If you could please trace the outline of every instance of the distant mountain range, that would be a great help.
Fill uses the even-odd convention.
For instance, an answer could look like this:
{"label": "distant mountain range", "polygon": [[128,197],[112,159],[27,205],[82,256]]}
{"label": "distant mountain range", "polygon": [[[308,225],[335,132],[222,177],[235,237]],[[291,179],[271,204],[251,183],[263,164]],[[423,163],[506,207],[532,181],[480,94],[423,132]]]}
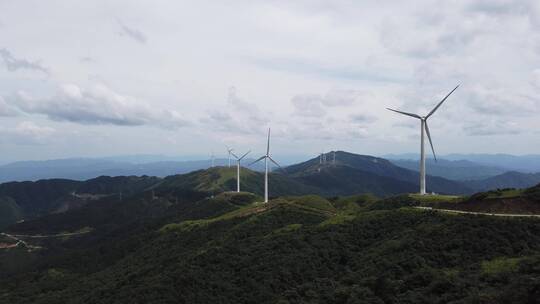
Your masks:
{"label": "distant mountain range", "polygon": [[[100,176],[140,176],[144,175],[162,177],[178,174],[186,173],[197,170],[209,168],[211,165],[211,160],[194,160],[186,161],[170,160],[154,161],[160,158],[147,156],[143,158],[134,158],[131,160],[139,162],[131,162],[123,161],[128,157],[114,158],[101,158],[97,159],[85,158],[80,158],[39,161],[25,161],[12,163],[0,166],[0,182],[21,181],[33,181],[44,179],[59,178],[77,180],[86,180]],[[224,166],[228,164],[228,159],[215,159],[215,166]],[[255,170],[263,170],[262,164],[255,164],[252,168]],[[245,159],[242,164],[247,164],[253,159]],[[231,160],[231,165],[236,163]],[[123,159],[122,162],[115,159]]]}
{"label": "distant mountain range", "polygon": [[[466,160],[454,160],[454,161],[443,159],[439,159],[436,163],[434,159],[426,159],[426,169],[429,174],[446,178],[447,179],[459,181],[474,180],[480,180],[496,176],[506,172],[509,170],[502,168],[493,166],[483,165]],[[396,160],[391,160],[391,162],[398,166],[419,172],[419,160],[398,159]]]}
{"label": "distant mountain range", "polygon": [[[447,155],[438,155],[439,161],[442,159],[449,161],[467,161],[475,163],[476,165],[480,165],[502,169],[506,171],[516,171],[530,173],[540,172],[540,155],[521,155],[499,154],[449,154]],[[406,153],[404,154],[388,154],[381,157],[392,160],[419,160],[418,154],[410,153]]]}
{"label": "distant mountain range", "polygon": [[[540,183],[540,173],[529,173],[534,170],[526,170],[520,171],[516,169],[507,169],[505,166],[523,167],[530,160],[530,168],[535,168],[540,161],[535,155],[522,157],[507,155],[487,155],[483,157],[479,155],[472,155],[471,158],[478,159],[481,163],[468,160],[456,160],[440,159],[436,162],[432,159],[427,159],[426,163],[427,171],[429,174],[460,182],[467,187],[472,189],[476,192],[500,188],[526,188],[534,186]],[[391,159],[391,162],[398,166],[419,172],[419,164],[418,160],[404,159]],[[500,167],[490,163],[490,161],[494,161],[500,159]],[[467,157],[467,155],[459,155],[455,154],[453,158]]]}
{"label": "distant mountain range", "polygon": [[475,180],[467,182],[468,185],[477,191],[485,191],[500,188],[500,189],[507,188],[526,188],[531,187],[540,183],[540,173],[524,173],[512,171],[482,180]]}
{"label": "distant mountain range", "polygon": [[[116,176],[145,175],[161,177],[186,173],[197,170],[209,168],[211,164],[211,159],[198,159],[194,156],[181,158],[172,156],[150,155],[128,155],[122,156],[95,158],[78,158],[36,161],[21,161],[0,166],[0,182],[19,181],[35,181],[41,179],[62,178],[82,181],[100,176]],[[427,160],[428,174],[458,181],[479,180],[489,178],[511,171],[530,173],[540,172],[540,156],[485,155],[452,154],[441,158],[435,163],[432,158]],[[414,154],[400,154],[381,157],[389,160],[396,165],[414,171],[418,171],[418,157]],[[280,158],[280,162],[284,165],[301,162],[301,158],[289,156]],[[225,166],[229,161],[224,158],[217,158],[215,162],[216,166]],[[250,168],[259,171],[263,169],[260,163]],[[243,165],[247,164],[253,159],[245,159]]]}

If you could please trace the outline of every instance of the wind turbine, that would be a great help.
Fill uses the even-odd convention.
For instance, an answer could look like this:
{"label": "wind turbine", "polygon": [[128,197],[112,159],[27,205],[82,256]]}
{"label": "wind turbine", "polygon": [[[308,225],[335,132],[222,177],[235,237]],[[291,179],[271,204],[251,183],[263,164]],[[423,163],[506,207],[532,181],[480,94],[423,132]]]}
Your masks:
{"label": "wind turbine", "polygon": [[242,159],[252,151],[250,151],[246,152],[243,156],[240,157],[236,156],[231,150],[231,154],[236,158],[237,162],[237,192],[240,192],[240,164]]}
{"label": "wind turbine", "polygon": [[258,159],[253,162],[248,166],[250,166],[264,159],[265,163],[265,177],[264,182],[265,186],[264,201],[266,204],[268,201],[268,176],[269,166],[268,162],[269,160],[272,162],[281,169],[283,168],[274,160],[273,160],[269,154],[270,148],[270,127],[268,130],[267,147],[266,154],[262,156]]}
{"label": "wind turbine", "polygon": [[429,129],[427,122],[427,119],[433,115],[438,109],[446,100],[459,86],[458,85],[440,101],[426,116],[422,116],[415,114],[392,109],[388,108],[387,109],[394,112],[408,116],[419,119],[421,122],[421,136],[420,171],[420,194],[425,196],[426,192],[426,165],[425,167],[426,160],[424,142],[424,130],[427,135],[434,156],[435,162],[437,160],[432,141]]}
{"label": "wind turbine", "polygon": [[232,149],[227,146],[226,146],[228,153],[228,166],[230,169],[231,165],[231,154],[234,149]]}
{"label": "wind turbine", "polygon": [[215,165],[215,156],[213,151],[212,150],[211,157],[211,167],[213,168]]}

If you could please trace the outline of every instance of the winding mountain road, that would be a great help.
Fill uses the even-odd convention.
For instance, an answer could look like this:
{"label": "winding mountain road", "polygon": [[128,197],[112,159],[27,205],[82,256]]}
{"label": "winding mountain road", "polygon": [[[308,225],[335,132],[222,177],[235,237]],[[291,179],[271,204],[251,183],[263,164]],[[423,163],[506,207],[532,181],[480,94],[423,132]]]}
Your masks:
{"label": "winding mountain road", "polygon": [[540,218],[540,215],[536,214],[512,214],[496,213],[474,212],[470,211],[466,211],[447,209],[438,209],[430,207],[423,207],[417,206],[413,208],[424,210],[440,212],[451,213],[463,214],[480,215],[492,216],[509,217],[529,217]]}
{"label": "winding mountain road", "polygon": [[91,230],[87,230],[89,231],[84,231],[68,233],[64,233],[48,235],[30,235],[14,234],[10,234],[2,232],[0,234],[1,235],[11,239],[17,242],[14,246],[6,247],[7,248],[16,247],[20,244],[23,244],[30,251],[40,249],[43,247],[39,246],[32,245],[28,243],[22,239],[20,238],[51,238],[71,236],[80,235],[85,234],[91,232]]}

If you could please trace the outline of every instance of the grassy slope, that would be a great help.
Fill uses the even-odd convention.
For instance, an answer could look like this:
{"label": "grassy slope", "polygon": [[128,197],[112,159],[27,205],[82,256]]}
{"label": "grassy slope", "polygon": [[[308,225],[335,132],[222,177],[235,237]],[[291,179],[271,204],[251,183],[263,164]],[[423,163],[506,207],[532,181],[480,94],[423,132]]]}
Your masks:
{"label": "grassy slope", "polygon": [[[22,300],[35,303],[135,303],[295,303],[302,302],[325,303],[440,303],[456,302],[525,303],[535,298],[535,283],[540,273],[540,222],[532,219],[512,220],[486,217],[450,216],[397,207],[407,204],[405,195],[390,205],[391,199],[382,202],[367,196],[343,198],[330,201],[315,196],[282,198],[265,205],[245,200],[242,204],[230,206],[234,210],[211,217],[180,221],[157,227],[134,251],[110,266],[84,276],[74,273],[66,265],[45,270],[31,280],[11,281],[1,287],[0,299],[18,304]],[[229,198],[220,197],[223,203],[229,204]],[[23,284],[16,289],[13,284]]]}
{"label": "grassy slope", "polygon": [[526,189],[515,189],[511,188],[505,189],[501,189],[478,193],[466,198],[445,201],[441,200],[434,205],[439,208],[453,209],[458,210],[478,212],[500,213],[519,214],[540,214],[540,185]]}
{"label": "grassy slope", "polygon": [[[201,170],[186,174],[167,177],[163,182],[156,187],[157,193],[169,193],[173,191],[175,195],[185,196],[202,197],[226,191],[236,191],[236,167],[217,167],[206,170]],[[285,195],[294,195],[312,193],[319,193],[320,189],[308,186],[280,173],[271,173],[269,176],[269,182],[271,186],[269,195],[273,197]],[[262,196],[264,189],[264,174],[244,168],[241,168],[241,190],[251,192]]]}

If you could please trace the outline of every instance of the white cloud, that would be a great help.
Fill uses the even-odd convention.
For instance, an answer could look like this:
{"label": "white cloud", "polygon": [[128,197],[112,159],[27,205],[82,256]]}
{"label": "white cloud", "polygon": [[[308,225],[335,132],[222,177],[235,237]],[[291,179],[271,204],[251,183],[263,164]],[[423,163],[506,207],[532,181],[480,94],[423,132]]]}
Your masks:
{"label": "white cloud", "polygon": [[350,121],[354,123],[363,124],[367,124],[372,123],[378,120],[377,117],[371,115],[361,114],[353,114],[349,116]]}
{"label": "white cloud", "polygon": [[291,100],[291,102],[294,108],[294,114],[298,116],[311,117],[323,117],[335,107],[351,107],[356,103],[360,97],[366,98],[367,93],[356,90],[333,89],[328,91],[325,95],[315,94],[299,94],[294,96]]}
{"label": "white cloud", "polygon": [[534,69],[531,73],[531,80],[530,82],[533,87],[538,91],[540,92],[540,69]]}
{"label": "white cloud", "polygon": [[[74,0],[66,4],[36,2],[2,6],[2,47],[9,49],[8,64],[0,57],[0,92],[6,102],[0,101],[0,115],[17,115],[6,119],[18,122],[27,120],[30,114],[40,114],[54,120],[78,122],[70,126],[81,134],[107,134],[109,142],[124,141],[129,148],[154,149],[156,153],[188,153],[206,152],[219,141],[233,139],[237,142],[256,141],[269,125],[282,142],[274,147],[286,153],[313,150],[335,139],[362,138],[362,142],[347,141],[347,148],[373,154],[417,150],[419,122],[387,111],[386,106],[426,115],[457,83],[463,84],[429,122],[433,134],[445,134],[436,147],[439,152],[486,152],[490,147],[477,135],[509,130],[503,139],[510,144],[499,147],[497,152],[538,153],[540,144],[532,130],[540,129],[540,121],[534,119],[540,108],[540,2],[531,0],[460,0],[451,2],[424,0],[386,4],[376,1],[293,1],[237,1],[233,3],[187,2],[164,2],[159,5],[122,0],[113,3],[102,0],[87,2]],[[141,138],[167,138],[169,126],[185,125],[185,116],[196,123],[174,134],[175,144],[140,146]],[[55,71],[50,77],[36,79],[29,74],[42,73],[40,58]],[[242,88],[241,94],[231,93],[225,102],[223,92],[231,82]],[[163,129],[135,128],[114,128],[115,125],[155,125]],[[52,93],[60,83],[77,83],[77,88],[61,88],[57,94]],[[91,85],[97,82],[107,84],[106,94]],[[4,65],[19,72],[9,74]],[[407,134],[413,134],[412,141],[407,141]]]}
{"label": "white cloud", "polygon": [[472,136],[481,136],[504,135],[513,135],[522,133],[524,131],[514,122],[505,121],[494,119],[490,119],[488,120],[482,120],[480,121],[467,123],[463,128],[466,134]]}
{"label": "white cloud", "polygon": [[13,106],[9,104],[0,96],[0,116],[4,117],[8,117],[17,116],[18,112],[17,111]]}
{"label": "white cloud", "polygon": [[540,99],[532,98],[525,93],[527,92],[513,92],[507,88],[501,86],[488,88],[477,84],[476,86],[470,87],[467,93],[468,101],[467,106],[478,114],[482,115],[501,116],[511,117],[516,116],[527,116],[537,114],[540,110]]}
{"label": "white cloud", "polygon": [[47,144],[52,138],[56,131],[55,129],[50,127],[44,126],[40,126],[32,122],[28,121],[23,121],[19,123],[19,124],[12,128],[0,127],[0,134],[3,142],[8,143],[12,143],[20,145],[40,145]]}
{"label": "white cloud", "polygon": [[8,50],[4,48],[0,50],[0,58],[3,62],[6,67],[9,71],[28,70],[40,71],[48,75],[49,73],[49,69],[45,67],[38,61],[33,62],[25,59],[17,58],[11,54],[12,53]]}
{"label": "white cloud", "polygon": [[56,95],[48,98],[33,98],[29,92],[19,91],[17,95],[11,99],[11,104],[28,114],[39,114],[46,115],[49,119],[57,121],[67,121],[81,124],[94,125],[101,125],[106,124],[110,125],[129,126],[151,125],[166,128],[176,128],[185,126],[189,124],[178,112],[154,107],[147,103],[141,102],[132,97],[119,94],[104,85],[98,85],[86,90],[74,84],[65,84],[60,87]]}
{"label": "white cloud", "polygon": [[126,36],[141,44],[146,44],[147,40],[147,38],[145,34],[138,29],[126,26],[126,25],[119,21],[118,21],[120,25],[122,32],[120,33],[122,36]]}
{"label": "white cloud", "polygon": [[323,99],[320,95],[314,94],[305,94],[301,95],[297,95],[293,97],[291,101],[295,109],[294,114],[299,116],[312,117],[319,117],[321,118],[326,115],[326,111],[323,107]]}
{"label": "white cloud", "polygon": [[236,88],[230,86],[227,101],[224,105],[220,104],[216,109],[208,110],[205,116],[202,117],[200,121],[203,127],[224,133],[229,136],[238,134],[247,135],[259,134],[265,130],[268,126],[269,122],[270,113],[263,113],[255,103],[248,102],[237,96]]}
{"label": "white cloud", "polygon": [[322,104],[329,106],[351,106],[356,102],[359,97],[365,97],[366,93],[365,92],[361,92],[357,90],[342,90],[334,89],[327,92],[322,100]]}

